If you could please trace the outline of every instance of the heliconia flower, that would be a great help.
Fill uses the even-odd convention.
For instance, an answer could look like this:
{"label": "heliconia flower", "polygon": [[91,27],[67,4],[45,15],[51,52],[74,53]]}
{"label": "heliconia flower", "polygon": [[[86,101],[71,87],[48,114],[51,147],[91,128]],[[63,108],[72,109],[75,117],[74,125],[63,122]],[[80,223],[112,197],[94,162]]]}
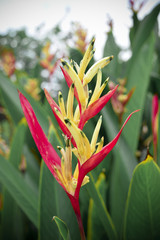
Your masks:
{"label": "heliconia flower", "polygon": [[[111,99],[111,103],[114,111],[117,115],[119,119],[119,121],[121,124],[123,115],[126,110],[126,105],[132,96],[132,93],[133,95],[135,89],[133,87],[126,95],[126,91],[127,91],[125,87],[126,81],[126,79],[120,79],[119,82],[120,83],[117,89],[117,90],[114,95]],[[111,80],[108,85],[110,90],[114,89],[116,85]]]}
{"label": "heliconia flower", "polygon": [[24,86],[24,90],[25,88],[26,92],[30,94],[34,99],[39,100],[40,100],[40,96],[39,94],[41,90],[40,89],[38,85],[38,80],[34,78],[30,78],[32,79],[28,79],[26,84]]}
{"label": "heliconia flower", "polygon": [[75,44],[77,49],[78,49],[83,55],[86,49],[87,43],[86,39],[87,35],[87,31],[83,28],[82,27],[79,23],[76,22],[74,25],[75,29],[75,33],[74,31],[76,39]]}
{"label": "heliconia flower", "polygon": [[60,61],[58,60],[53,63],[52,64],[52,60],[55,58],[55,54],[51,54],[50,51],[51,42],[48,41],[44,47],[43,46],[42,52],[44,56],[42,60],[41,59],[40,64],[41,66],[49,71],[50,76],[54,73],[59,64]]}
{"label": "heliconia flower", "polygon": [[14,54],[12,51],[13,50],[4,49],[2,52],[2,66],[4,70],[4,71],[7,75],[8,76],[10,77],[14,73],[16,68],[15,67],[15,62],[16,62]]}
{"label": "heliconia flower", "polygon": [[[134,113],[131,113],[116,136],[111,142],[104,146],[104,138],[97,142],[100,129],[102,122],[102,117],[100,117],[93,133],[91,141],[90,142],[83,131],[83,127],[89,119],[93,117],[100,112],[100,111],[114,94],[118,86],[117,86],[102,97],[100,97],[107,83],[108,79],[102,84],[102,75],[100,69],[109,63],[113,57],[108,57],[103,59],[96,63],[85,73],[87,65],[91,59],[93,52],[93,48],[94,38],[90,44],[79,66],[75,63],[76,70],[69,64],[63,60],[62,60],[64,76],[69,87],[69,91],[66,104],[65,103],[61,91],[58,95],[58,105],[51,97],[47,90],[45,90],[45,94],[55,117],[63,133],[65,142],[65,146],[56,146],[62,155],[61,159],[58,155],[47,138],[42,129],[28,100],[19,91],[19,96],[23,111],[29,126],[32,136],[43,159],[53,175],[66,192],[70,200],[78,221],[81,237],[84,240],[85,236],[82,223],[79,204],[79,196],[80,188],[89,182],[88,172],[94,169],[108,154],[112,150],[119,138],[124,127],[132,115]],[[88,84],[97,73],[97,81],[92,96],[89,98],[89,88]],[[73,168],[72,163],[72,152],[77,158],[77,164],[74,170]],[[78,104],[74,109],[74,95],[76,97]]]}
{"label": "heliconia flower", "polygon": [[153,142],[154,156],[154,160],[157,161],[157,152],[158,136],[158,121],[159,117],[158,116],[159,112],[159,108],[158,97],[157,95],[154,95],[152,101],[152,126]]}

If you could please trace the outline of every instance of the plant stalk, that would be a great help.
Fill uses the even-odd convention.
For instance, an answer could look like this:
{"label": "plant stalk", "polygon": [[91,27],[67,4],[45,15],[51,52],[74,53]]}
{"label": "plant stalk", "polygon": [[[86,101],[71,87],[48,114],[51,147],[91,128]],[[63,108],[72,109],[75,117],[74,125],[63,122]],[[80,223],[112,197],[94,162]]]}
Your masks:
{"label": "plant stalk", "polygon": [[86,239],[85,236],[83,225],[80,211],[79,200],[79,195],[78,198],[76,198],[73,196],[69,194],[68,195],[70,200],[74,211],[76,216],[80,232],[81,238],[81,240],[85,240]]}

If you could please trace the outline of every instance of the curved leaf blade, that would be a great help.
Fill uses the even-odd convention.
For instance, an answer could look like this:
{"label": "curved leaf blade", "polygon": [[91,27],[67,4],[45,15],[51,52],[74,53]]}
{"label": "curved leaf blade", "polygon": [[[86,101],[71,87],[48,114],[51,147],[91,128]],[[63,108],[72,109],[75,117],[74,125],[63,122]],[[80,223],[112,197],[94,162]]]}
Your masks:
{"label": "curved leaf blade", "polygon": [[70,236],[68,228],[64,222],[59,218],[55,216],[54,215],[53,219],[56,223],[60,233],[64,240],[70,240],[71,239]]}
{"label": "curved leaf blade", "polygon": [[139,164],[135,169],[133,175],[132,180],[130,184],[125,212],[124,229],[124,239],[130,240],[130,239],[134,240],[135,239],[137,240],[144,239],[148,240],[153,239],[160,239],[160,192],[160,170],[156,163],[154,162],[152,157],[148,156],[146,160]]}

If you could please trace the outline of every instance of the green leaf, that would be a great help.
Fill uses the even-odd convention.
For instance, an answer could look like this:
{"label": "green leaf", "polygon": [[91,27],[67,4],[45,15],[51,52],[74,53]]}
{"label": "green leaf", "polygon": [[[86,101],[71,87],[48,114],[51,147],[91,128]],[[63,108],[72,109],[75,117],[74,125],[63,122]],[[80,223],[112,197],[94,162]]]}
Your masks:
{"label": "green leaf", "polygon": [[0,72],[0,86],[1,92],[6,108],[9,112],[14,122],[14,123],[18,123],[22,117],[23,115],[19,100],[18,93],[16,88],[6,76]]}
{"label": "green leaf", "polygon": [[127,77],[128,78],[127,85],[127,89],[131,89],[132,87],[136,87],[135,91],[127,105],[127,111],[124,115],[124,120],[128,114],[129,113],[137,109],[142,109],[139,113],[138,117],[134,118],[134,121],[130,121],[128,122],[126,127],[125,128],[124,135],[126,139],[126,140],[133,152],[134,154],[137,149],[139,138],[140,131],[143,112],[144,107],[145,103],[146,95],[148,88],[150,80],[150,76],[152,67],[154,52],[154,50],[155,38],[153,34],[151,34],[148,40],[141,49],[138,54],[136,59],[132,65],[132,69]]}
{"label": "green leaf", "polygon": [[60,233],[64,240],[70,240],[71,239],[70,236],[69,231],[65,223],[59,218],[55,216],[54,215],[53,219],[56,223]]}
{"label": "green leaf", "polygon": [[118,57],[120,50],[120,49],[116,43],[113,34],[111,30],[107,35],[107,39],[104,47],[104,51],[103,55],[104,57],[113,55],[114,57],[114,58],[110,64],[102,70],[105,75],[105,77],[111,76],[110,77],[115,80],[119,77],[120,69],[120,65]]}
{"label": "green leaf", "polygon": [[11,148],[9,156],[9,160],[16,169],[18,169],[18,168],[21,160],[23,148],[25,136],[27,125],[27,124],[24,118],[23,118],[18,125],[15,131],[15,133],[12,140]]}
{"label": "green leaf", "polygon": [[[26,220],[24,214],[17,204],[16,204],[14,200],[11,196],[8,191],[5,191],[3,194],[3,203],[2,216],[1,225],[2,239],[8,240],[13,239],[15,239],[20,240],[25,238],[25,221],[23,220]],[[8,230],[9,228],[9,232]]]}
{"label": "green leaf", "polygon": [[[88,217],[87,235],[87,239],[89,240],[104,239],[106,235],[105,234],[104,228],[102,224],[101,225],[101,221],[97,221],[98,212],[99,210],[94,202],[92,198],[91,198],[89,202]],[[105,203],[106,201],[106,188],[107,190],[106,178],[105,174],[102,172],[101,172],[97,181],[95,185],[96,185],[96,189],[100,192],[101,195],[104,200]]]}
{"label": "green leaf", "polygon": [[52,239],[58,240],[59,239],[59,234],[57,230],[57,228],[55,224],[53,224],[52,219],[55,214],[58,215],[58,202],[56,190],[55,185],[55,181],[56,181],[44,162],[42,159],[42,161],[40,179],[40,186],[39,205],[39,240]]}
{"label": "green leaf", "polygon": [[80,50],[73,48],[69,48],[69,51],[70,59],[74,59],[74,61],[78,63],[79,65],[81,60],[82,60],[83,56],[81,52],[80,51]]}
{"label": "green leaf", "polygon": [[131,47],[135,36],[140,23],[140,22],[137,16],[137,12],[133,12],[132,20],[133,22],[133,26],[131,27],[129,35],[130,39]]}
{"label": "green leaf", "polygon": [[24,178],[26,182],[32,188],[37,195],[39,191],[39,184],[40,170],[40,166],[39,159],[36,158],[38,157],[35,157],[34,153],[31,152],[26,144],[25,144],[23,149],[23,153],[26,161],[26,170],[24,176]]}
{"label": "green leaf", "polygon": [[[3,199],[2,220],[2,224],[1,222],[2,229],[2,233],[3,239],[10,239],[10,235],[11,236],[16,239],[20,238],[19,239],[24,237],[24,233],[23,222],[22,220],[24,216],[23,215],[22,211],[20,209],[17,205],[13,198],[6,189],[4,189],[3,194]],[[9,156],[9,160],[12,165],[18,170],[19,165],[21,160],[22,152],[24,142],[26,127],[27,127],[25,121],[21,121],[18,125],[15,131],[12,141],[11,148]],[[16,227],[17,222],[19,222],[19,226],[22,225],[17,230]],[[10,231],[6,230],[10,228]]]}
{"label": "green leaf", "polygon": [[[114,157],[113,161],[111,177],[110,182],[110,204],[111,216],[115,225],[115,226],[119,236],[121,231],[124,213],[125,204],[130,181],[132,176],[132,173],[134,169],[137,164],[137,161],[128,144],[125,140],[123,136],[123,135],[126,130],[126,125],[125,127],[122,134],[119,139],[118,142],[112,151]],[[106,132],[110,141],[115,137],[119,130],[119,124],[117,119],[110,105],[108,104],[106,108],[102,110],[103,116],[103,121]],[[137,118],[139,113],[135,113],[129,121],[133,124],[133,120]]]}
{"label": "green leaf", "polygon": [[157,17],[160,11],[160,4],[158,4],[152,11],[149,15],[147,15],[139,25],[138,30],[137,28],[136,34],[133,41],[132,48],[132,53],[133,53],[130,64],[128,70],[128,74],[132,68],[132,65],[135,60],[136,60],[137,55],[139,55],[139,52],[144,43],[147,41],[150,36],[152,31],[154,28],[155,24],[157,20]]}
{"label": "green leaf", "polygon": [[99,218],[107,234],[108,238],[112,240],[117,239],[117,235],[116,230],[109,213],[102,198],[102,197],[99,192],[95,185],[93,177],[91,173],[89,173],[90,181],[90,183],[86,186],[90,196],[93,200],[98,210]]}
{"label": "green leaf", "polygon": [[37,208],[38,197],[25,181],[19,172],[6,160],[0,155],[0,181],[6,188],[11,195],[20,207],[25,213],[28,217],[35,225],[36,227],[38,224],[38,213]]}
{"label": "green leaf", "polygon": [[152,157],[148,155],[146,160],[142,162],[135,168],[132,179],[129,189],[126,207],[125,213],[124,228],[124,239],[131,240],[129,239],[135,240],[143,239],[147,240],[160,239],[160,192],[160,170],[156,163],[154,162]]}

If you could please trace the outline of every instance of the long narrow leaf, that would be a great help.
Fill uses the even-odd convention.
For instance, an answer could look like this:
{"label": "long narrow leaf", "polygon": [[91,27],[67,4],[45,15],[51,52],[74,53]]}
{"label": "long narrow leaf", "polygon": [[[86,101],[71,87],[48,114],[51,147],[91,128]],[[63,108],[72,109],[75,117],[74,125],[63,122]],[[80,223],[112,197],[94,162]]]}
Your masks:
{"label": "long narrow leaf", "polygon": [[112,240],[117,239],[117,235],[115,227],[113,223],[110,215],[100,194],[98,190],[95,185],[93,177],[91,173],[89,173],[90,181],[90,182],[87,187],[87,189],[91,198],[92,198],[97,207],[99,215],[100,220],[103,225],[109,239]]}
{"label": "long narrow leaf", "polygon": [[38,224],[38,205],[38,197],[26,183],[23,178],[17,170],[6,160],[0,155],[0,182],[5,186],[8,191],[28,217],[35,225],[36,227]]}
{"label": "long narrow leaf", "polygon": [[[4,189],[3,194],[3,202],[2,217],[2,221],[1,225],[2,229],[2,235],[3,239],[10,239],[11,236],[16,239],[18,236],[22,238],[24,237],[24,227],[23,222],[22,220],[24,216],[21,210],[18,206],[13,198],[10,194],[6,189]],[[27,126],[25,121],[21,121],[18,125],[15,131],[12,141],[9,157],[9,162],[18,170],[19,165],[21,160],[22,152],[24,141],[26,129]],[[15,221],[20,223],[18,224],[22,226],[20,227],[16,230],[14,229],[16,228]],[[10,229],[10,231],[7,230]]]}

